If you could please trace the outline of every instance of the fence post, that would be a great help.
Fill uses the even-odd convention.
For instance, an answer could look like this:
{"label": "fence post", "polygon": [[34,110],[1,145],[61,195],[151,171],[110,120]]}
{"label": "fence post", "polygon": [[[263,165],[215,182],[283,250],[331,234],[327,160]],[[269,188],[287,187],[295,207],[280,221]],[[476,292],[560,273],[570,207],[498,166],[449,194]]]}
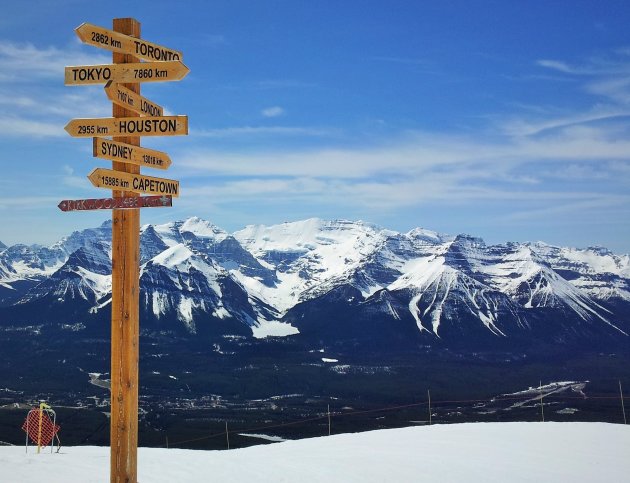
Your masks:
{"label": "fence post", "polygon": [[428,396],[428,402],[429,420],[429,425],[433,424],[432,423],[431,404],[430,389],[427,390]]}
{"label": "fence post", "polygon": [[225,425],[225,427],[227,444],[227,448],[228,450],[230,449],[229,434],[228,427],[228,423],[226,420]]}
{"label": "fence post", "polygon": [[331,434],[331,419],[330,408],[330,404],[328,404],[327,414],[328,418],[328,436],[332,435]]}
{"label": "fence post", "polygon": [[624,421],[624,424],[627,424],[626,414],[625,412],[624,399],[622,389],[621,381],[619,379],[619,386],[621,403]]}
{"label": "fence post", "polygon": [[545,422],[544,413],[543,397],[542,388],[542,381],[539,381],[539,388],[541,407],[541,414],[542,422]]}
{"label": "fence post", "polygon": [[43,416],[43,407],[41,402],[40,404],[39,410],[38,429],[38,438],[37,442],[38,446],[37,451],[38,455],[40,453],[41,445],[42,430]]}

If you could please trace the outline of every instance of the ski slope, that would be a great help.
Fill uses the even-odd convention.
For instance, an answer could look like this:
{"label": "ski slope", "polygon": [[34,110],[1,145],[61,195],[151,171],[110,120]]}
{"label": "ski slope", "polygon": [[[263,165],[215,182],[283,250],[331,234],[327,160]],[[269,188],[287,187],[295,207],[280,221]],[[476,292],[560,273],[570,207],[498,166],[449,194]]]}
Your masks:
{"label": "ski slope", "polygon": [[[630,427],[603,423],[549,423],[486,423],[430,426],[376,431],[284,442],[228,451],[200,451],[173,449],[139,448],[138,481],[143,483],[212,481],[236,483],[269,482],[323,482],[363,483],[378,482],[487,482],[614,482],[629,481],[630,463],[627,452],[630,447]],[[109,447],[64,447],[59,454],[44,453],[37,455],[33,448],[26,455],[24,447],[0,447],[0,482],[104,483],[109,481]]]}

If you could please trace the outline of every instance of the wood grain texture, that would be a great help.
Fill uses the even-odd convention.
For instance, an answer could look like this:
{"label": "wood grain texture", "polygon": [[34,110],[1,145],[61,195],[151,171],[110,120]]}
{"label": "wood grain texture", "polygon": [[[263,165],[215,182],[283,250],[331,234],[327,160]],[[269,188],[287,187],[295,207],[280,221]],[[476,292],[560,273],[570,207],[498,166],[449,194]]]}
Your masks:
{"label": "wood grain texture", "polygon": [[[112,210],[112,294],[111,353],[111,416],[110,425],[111,465],[110,482],[115,483],[137,483],[138,403],[139,324],[139,251],[140,209]],[[113,30],[139,39],[141,33],[139,21],[129,18],[113,19]],[[139,174],[140,166],[113,161],[112,168],[117,171]],[[114,64],[139,62],[139,59],[131,55],[113,52],[113,60]],[[135,117],[139,114],[113,103],[113,117]],[[114,140],[135,146],[140,146],[140,136],[114,137]],[[113,191],[113,197],[138,196],[135,192]],[[140,84],[123,84],[127,89],[140,94]]]}

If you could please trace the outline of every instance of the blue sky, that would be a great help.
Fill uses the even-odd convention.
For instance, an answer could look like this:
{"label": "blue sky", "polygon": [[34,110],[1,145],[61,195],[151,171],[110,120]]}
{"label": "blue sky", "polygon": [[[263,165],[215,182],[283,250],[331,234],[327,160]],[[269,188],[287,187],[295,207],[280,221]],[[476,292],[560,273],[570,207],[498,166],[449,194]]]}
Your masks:
{"label": "blue sky", "polygon": [[101,86],[63,86],[63,66],[110,63],[112,53],[80,43],[73,30],[84,21],[109,28],[114,17],[134,17],[142,23],[142,38],[182,51],[190,73],[182,82],[143,84],[142,93],[171,113],[189,115],[189,137],[143,138],[142,145],[168,152],[174,163],[167,172],[143,169],[144,174],[180,180],[181,196],[170,209],[143,209],[141,223],[159,223],[197,215],[231,231],[253,223],[271,224],[311,217],[360,219],[402,232],[419,226],[450,234],[467,233],[483,237],[489,243],[542,240],[557,245],[581,247],[603,245],[617,252],[630,253],[630,4],[622,1],[316,1],[170,1],[106,2],[25,0],[3,3],[0,30],[0,242],[49,244],[75,229],[95,226],[111,216],[109,212],[61,213],[56,206],[63,199],[108,197],[108,191],[92,187],[86,177],[95,167],[107,167],[108,162],[91,157],[91,140],[71,138],[62,128],[72,118],[110,116],[111,108]]}

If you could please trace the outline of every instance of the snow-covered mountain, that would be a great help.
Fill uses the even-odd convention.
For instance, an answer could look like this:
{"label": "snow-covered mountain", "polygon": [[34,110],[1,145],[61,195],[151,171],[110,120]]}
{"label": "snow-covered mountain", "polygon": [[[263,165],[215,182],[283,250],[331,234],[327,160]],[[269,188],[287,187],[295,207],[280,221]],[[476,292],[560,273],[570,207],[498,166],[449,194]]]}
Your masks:
{"label": "snow-covered mountain", "polygon": [[[364,222],[307,220],[270,226],[254,225],[231,234],[208,222],[195,217],[161,225],[145,225],[141,230],[141,309],[145,330],[189,334],[287,335],[296,333],[325,339],[403,341],[418,343],[480,342],[540,338],[552,341],[609,337],[630,341],[630,256],[612,254],[604,248],[579,249],[555,247],[541,243],[512,243],[488,247],[482,239],[465,235],[449,236],[418,228],[403,234]],[[85,318],[107,312],[111,298],[111,224],[71,234],[49,247],[16,245],[0,250],[0,311],[13,322],[32,317],[32,310],[63,309],[65,314]]]}

